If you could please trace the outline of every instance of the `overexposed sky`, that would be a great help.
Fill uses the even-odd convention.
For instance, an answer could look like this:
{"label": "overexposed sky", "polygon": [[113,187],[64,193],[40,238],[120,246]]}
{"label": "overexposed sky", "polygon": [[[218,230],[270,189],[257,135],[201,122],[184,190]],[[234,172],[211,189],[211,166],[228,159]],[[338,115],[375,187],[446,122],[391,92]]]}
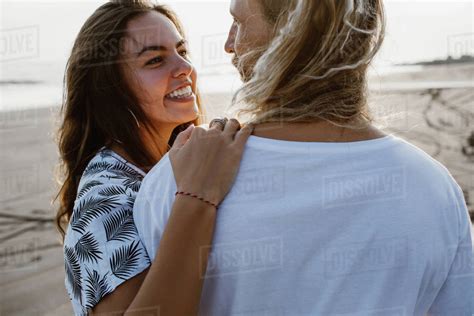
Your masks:
{"label": "overexposed sky", "polygon": [[[443,1],[423,0],[385,0],[386,12],[388,21],[387,38],[382,52],[378,59],[381,64],[388,64],[445,58],[449,55],[474,54],[474,37],[473,32],[474,0],[468,1],[447,0]],[[11,40],[15,36],[16,28],[26,28],[26,32],[35,32],[36,55],[32,58],[41,61],[66,60],[78,31],[85,20],[103,1],[88,0],[74,1],[70,0],[52,1],[31,0],[29,1],[0,1],[0,25],[0,46]],[[190,47],[197,66],[212,69],[214,63],[218,66],[219,62],[224,63],[228,60],[222,48],[231,19],[228,10],[229,0],[166,0],[160,2],[168,4],[175,9],[185,25],[190,43]],[[0,47],[0,54],[4,53]]]}

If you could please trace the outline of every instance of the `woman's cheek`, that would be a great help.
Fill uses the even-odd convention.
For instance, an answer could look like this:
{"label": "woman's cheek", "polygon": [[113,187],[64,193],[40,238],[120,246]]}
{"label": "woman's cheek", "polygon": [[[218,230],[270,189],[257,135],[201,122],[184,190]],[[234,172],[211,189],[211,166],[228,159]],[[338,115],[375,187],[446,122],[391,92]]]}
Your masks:
{"label": "woman's cheek", "polygon": [[192,86],[194,92],[196,92],[197,86],[197,82],[198,78],[197,73],[195,68],[193,68],[193,70],[191,74]]}
{"label": "woman's cheek", "polygon": [[159,102],[162,103],[165,96],[168,90],[168,78],[157,72],[150,74],[144,78],[143,85],[147,91],[147,93],[151,99],[153,103]]}

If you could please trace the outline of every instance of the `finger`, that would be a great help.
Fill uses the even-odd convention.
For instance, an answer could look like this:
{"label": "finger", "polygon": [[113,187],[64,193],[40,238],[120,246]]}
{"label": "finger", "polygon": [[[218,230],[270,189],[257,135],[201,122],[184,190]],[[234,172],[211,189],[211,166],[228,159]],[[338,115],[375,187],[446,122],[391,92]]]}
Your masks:
{"label": "finger", "polygon": [[195,127],[194,124],[191,124],[187,129],[178,134],[178,135],[172,147],[172,149],[178,149],[184,146],[184,145],[188,140],[191,136],[193,132]]}
{"label": "finger", "polygon": [[234,139],[234,144],[239,148],[243,150],[248,139],[250,137],[254,130],[254,126],[250,124],[248,124],[246,125],[238,131]]}
{"label": "finger", "polygon": [[196,126],[193,131],[191,136],[189,140],[191,141],[196,139],[200,139],[204,137],[210,130],[211,129],[208,129],[203,126]]}
{"label": "finger", "polygon": [[222,118],[224,119],[216,119],[211,121],[210,125],[210,129],[217,129],[222,131],[223,129],[224,131],[225,125],[226,125],[228,120],[227,118]]}
{"label": "finger", "polygon": [[233,118],[229,120],[225,126],[223,133],[228,137],[233,140],[237,132],[240,128],[240,122],[237,120]]}

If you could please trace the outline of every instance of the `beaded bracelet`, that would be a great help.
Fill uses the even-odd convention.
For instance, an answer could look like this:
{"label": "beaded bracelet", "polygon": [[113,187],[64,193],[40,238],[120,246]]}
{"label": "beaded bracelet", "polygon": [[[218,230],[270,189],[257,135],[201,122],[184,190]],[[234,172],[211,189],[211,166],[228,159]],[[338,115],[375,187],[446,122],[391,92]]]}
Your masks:
{"label": "beaded bracelet", "polygon": [[183,195],[188,196],[199,199],[199,200],[208,204],[216,208],[217,210],[218,206],[218,205],[194,194],[181,191],[177,191],[175,194],[176,197],[179,194]]}

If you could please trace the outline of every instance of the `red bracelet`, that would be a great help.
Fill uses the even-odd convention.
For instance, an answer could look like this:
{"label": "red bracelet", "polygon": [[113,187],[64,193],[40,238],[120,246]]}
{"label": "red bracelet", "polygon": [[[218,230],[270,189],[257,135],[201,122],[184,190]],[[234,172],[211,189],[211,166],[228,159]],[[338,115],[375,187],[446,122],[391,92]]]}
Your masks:
{"label": "red bracelet", "polygon": [[217,210],[218,206],[218,205],[207,200],[194,194],[181,191],[177,191],[175,194],[176,197],[179,194],[188,196],[199,199],[200,200],[216,208]]}

